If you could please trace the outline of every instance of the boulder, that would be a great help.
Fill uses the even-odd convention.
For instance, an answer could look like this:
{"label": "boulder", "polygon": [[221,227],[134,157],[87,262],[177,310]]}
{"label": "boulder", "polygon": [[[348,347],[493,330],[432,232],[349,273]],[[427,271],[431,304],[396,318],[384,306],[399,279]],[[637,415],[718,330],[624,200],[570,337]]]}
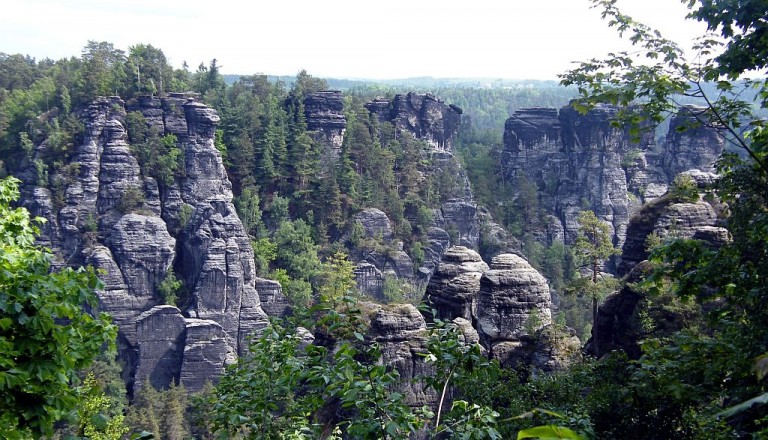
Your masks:
{"label": "boulder", "polygon": [[471,322],[476,314],[476,300],[480,287],[480,279],[483,273],[489,270],[488,266],[481,258],[477,252],[462,246],[453,246],[446,251],[441,262],[430,279],[424,297],[424,302],[437,311],[437,318],[449,321],[459,317]]}
{"label": "boulder", "polygon": [[551,323],[551,301],[549,288],[546,279],[521,257],[513,254],[503,254],[493,258],[489,271],[484,272],[480,280],[480,288],[477,300],[477,328],[481,339],[487,347],[501,341],[516,341],[542,327]]}

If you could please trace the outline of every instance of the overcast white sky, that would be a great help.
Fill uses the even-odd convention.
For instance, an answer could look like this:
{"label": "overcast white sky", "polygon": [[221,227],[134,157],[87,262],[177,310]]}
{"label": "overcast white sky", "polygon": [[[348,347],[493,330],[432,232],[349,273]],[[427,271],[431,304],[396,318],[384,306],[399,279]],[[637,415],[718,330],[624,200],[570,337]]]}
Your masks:
{"label": "overcast white sky", "polygon": [[[609,29],[587,0],[385,0],[376,2],[361,0],[102,0],[5,0],[0,13],[0,52],[28,54],[39,59],[78,56],[88,40],[107,41],[124,50],[133,44],[146,43],[159,47],[177,68],[186,60],[193,70],[201,62],[217,58],[223,73],[259,73],[293,75],[303,68],[313,75],[322,77],[387,79],[419,76],[448,77],[481,77],[523,79],[554,79],[570,66],[570,62],[600,56],[623,47],[613,29]],[[703,25],[684,20],[686,10],[679,0],[618,0],[624,12],[657,28],[670,38],[685,41],[703,32]]]}

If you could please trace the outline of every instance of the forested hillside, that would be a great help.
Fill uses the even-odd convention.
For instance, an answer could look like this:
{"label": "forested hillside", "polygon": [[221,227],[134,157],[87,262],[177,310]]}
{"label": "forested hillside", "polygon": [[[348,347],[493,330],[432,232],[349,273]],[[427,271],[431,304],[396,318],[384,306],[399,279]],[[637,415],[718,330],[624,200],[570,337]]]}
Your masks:
{"label": "forested hillside", "polygon": [[215,59],[192,70],[172,68],[162,50],[144,43],[123,50],[107,42],[89,42],[78,56],[56,61],[0,52],[0,438],[277,438],[570,438],[691,439],[762,438],[768,435],[766,320],[768,137],[762,117],[768,106],[768,81],[743,77],[766,74],[765,6],[742,0],[690,2],[691,15],[724,39],[702,39],[698,48],[706,63],[688,61],[681,47],[616,9],[614,0],[592,2],[640,51],[593,59],[562,75],[562,85],[533,81],[418,79],[380,82],[317,78],[302,70],[293,78],[258,75],[223,76]]}

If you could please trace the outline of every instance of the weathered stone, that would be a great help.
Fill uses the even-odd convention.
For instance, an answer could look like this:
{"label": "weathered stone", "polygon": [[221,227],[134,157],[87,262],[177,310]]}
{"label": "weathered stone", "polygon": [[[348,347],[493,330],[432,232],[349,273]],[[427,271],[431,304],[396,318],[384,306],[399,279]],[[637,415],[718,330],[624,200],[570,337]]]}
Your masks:
{"label": "weathered stone", "polygon": [[[280,283],[276,281],[260,278],[256,278],[255,282],[255,286],[260,302],[261,309],[270,317],[288,317],[291,313],[291,308],[289,300],[283,293]],[[241,320],[245,311],[241,310]]]}
{"label": "weathered stone", "polygon": [[567,370],[569,368],[581,359],[581,342],[571,329],[557,330],[550,325],[539,331],[534,339],[534,346],[529,364],[534,372],[553,373]]}
{"label": "weathered stone", "polygon": [[680,108],[671,121],[665,144],[665,150],[662,160],[662,164],[669,178],[673,179],[679,173],[694,169],[706,172],[713,172],[715,162],[723,151],[725,140],[715,128],[703,125],[698,120],[707,109],[700,107],[687,105]]}
{"label": "weathered stone", "polygon": [[356,263],[353,271],[358,289],[374,298],[379,298],[383,297],[384,275],[375,265],[365,261]]}
{"label": "weathered stone", "polygon": [[618,246],[623,245],[630,214],[644,202],[661,196],[678,173],[691,169],[711,171],[714,161],[722,149],[723,140],[715,131],[703,128],[681,133],[674,129],[690,122],[693,109],[684,106],[675,118],[666,141],[660,145],[654,145],[652,126],[638,139],[633,139],[629,133],[611,125],[619,109],[611,106],[599,105],[583,115],[568,106],[559,110],[538,108],[519,110],[506,121],[502,157],[502,169],[509,181],[524,178],[539,187],[539,203],[546,213],[555,217],[559,225],[548,221],[548,227],[555,227],[539,237],[551,242],[553,233],[562,230],[565,243],[570,245],[575,240],[579,226],[577,220],[579,211],[589,209],[610,225],[613,243]]}
{"label": "weathered stone", "polygon": [[165,305],[155,307],[141,314],[136,321],[138,340],[138,349],[139,359],[135,379],[135,390],[141,387],[144,381],[148,380],[151,385],[158,389],[165,389],[173,382],[177,382],[180,376],[184,351],[184,342],[186,335],[186,327],[184,318],[176,307]]}
{"label": "weathered stone", "polygon": [[476,298],[480,288],[480,280],[482,273],[489,270],[488,265],[483,261],[477,252],[462,246],[453,246],[447,250],[443,256],[442,261],[435,271],[430,280],[424,296],[424,302],[437,311],[437,318],[444,320],[452,320],[457,317],[472,321],[476,313]]}
{"label": "weathered stone", "polygon": [[366,108],[383,122],[391,122],[398,128],[413,134],[415,138],[424,140],[431,145],[433,149],[449,151],[453,149],[454,138],[459,128],[462,111],[459,107],[452,105],[447,105],[429,93],[424,95],[411,92],[405,95],[396,94],[391,103],[381,98],[375,100],[366,104]]}
{"label": "weathered stone", "polygon": [[[361,291],[374,298],[384,301],[389,300],[383,296],[384,280],[386,276],[391,276],[403,282],[414,284],[415,277],[412,258],[403,250],[403,243],[395,240],[390,220],[382,210],[372,208],[367,208],[356,214],[353,218],[354,226],[360,229],[367,244],[363,244],[350,252],[350,260],[356,264],[355,272],[357,285]],[[354,231],[350,231],[342,237],[342,241],[349,240],[350,236]]]}
{"label": "weathered stone", "polygon": [[104,284],[104,289],[98,292],[100,311],[109,313],[121,334],[132,347],[136,347],[138,341],[136,333],[136,318],[145,311],[159,304],[158,298],[152,294],[136,295],[134,291],[130,290],[125,281],[124,276],[113,256],[111,251],[106,246],[98,245],[92,249],[86,262],[98,270],[102,270],[105,274],[100,277]]}
{"label": "weathered stone", "polygon": [[[99,309],[110,313],[119,329],[118,340],[122,358],[128,362],[126,380],[131,388],[134,374],[138,385],[148,376],[155,385],[164,386],[179,377],[184,347],[178,309],[159,308],[156,287],[173,265],[190,295],[183,303],[192,318],[214,320],[216,324],[195,325],[193,333],[205,328],[212,340],[193,341],[189,349],[207,367],[188,367],[184,382],[190,388],[202,386],[208,378],[194,376],[223,368],[223,363],[206,354],[215,346],[219,353],[233,353],[244,346],[247,336],[267,325],[267,317],[260,305],[250,240],[236,214],[232,201],[232,190],[220,154],[213,143],[219,118],[215,111],[201,103],[195,94],[172,93],[165,97],[140,97],[129,105],[128,111],[142,113],[148,129],[160,136],[174,134],[184,157],[184,169],[173,183],[160,183],[143,175],[127,141],[125,103],[118,97],[98,98],[78,113],[84,128],[82,144],[76,147],[73,159],[55,178],[66,183],[58,193],[36,188],[36,174],[30,163],[25,172],[24,197],[33,209],[50,220],[44,231],[44,240],[60,258],[57,264],[79,265],[88,263],[105,270],[105,289],[99,293]],[[167,335],[142,334],[140,330],[156,325],[170,326]],[[161,344],[175,345],[168,354],[153,355]],[[268,295],[274,283],[262,279],[261,285]],[[273,294],[269,303],[279,310],[279,295]],[[137,202],[128,207],[126,195],[135,196]]]}
{"label": "weathered stone", "polygon": [[442,224],[436,225],[450,231],[455,232],[456,236],[455,244],[472,248],[477,249],[479,245],[480,227],[480,220],[478,217],[478,207],[473,201],[469,201],[462,199],[452,199],[442,204],[441,208],[442,216]]}
{"label": "weathered stone", "polygon": [[665,197],[656,200],[646,205],[630,220],[627,231],[627,235],[617,267],[617,275],[622,276],[630,272],[635,265],[648,258],[647,243],[648,237],[653,234],[662,239],[671,236],[682,238],[697,238],[704,239],[714,245],[723,244],[728,238],[728,233],[724,228],[718,227],[718,219],[715,210],[709,203],[702,201],[694,203],[676,203],[672,197]]}
{"label": "weathered stone", "polygon": [[405,397],[406,403],[412,407],[433,406],[437,400],[437,393],[431,388],[426,386],[420,378],[429,377],[435,374],[434,366],[426,361],[423,355],[426,351],[426,322],[415,306],[409,304],[392,306],[374,306],[377,310],[373,314],[368,335],[371,341],[377,343],[382,353],[382,363],[397,370],[400,375],[398,389]]}
{"label": "weathered stone", "polygon": [[502,254],[492,260],[491,269],[483,274],[480,281],[480,289],[477,301],[477,326],[481,339],[486,346],[502,341],[518,340],[523,336],[551,323],[550,292],[545,278],[522,258],[513,254]]}
{"label": "weathered stone", "polygon": [[361,227],[365,237],[369,239],[378,239],[387,242],[392,240],[394,236],[390,220],[384,212],[375,208],[367,208],[358,213],[353,216],[353,222],[357,224]]}
{"label": "weathered stone", "polygon": [[114,226],[107,240],[125,281],[134,296],[139,297],[150,297],[155,294],[156,287],[165,277],[175,257],[175,240],[169,234],[163,221],[157,217],[152,217],[136,214],[126,214]]}
{"label": "weathered stone", "polygon": [[[522,244],[504,228],[495,221],[485,209],[478,211],[478,218],[480,226],[479,235],[479,242],[478,246],[481,257],[485,260],[489,261],[497,255],[507,253],[522,254]],[[558,219],[557,225],[560,224]]]}
{"label": "weathered stone", "polygon": [[312,137],[323,147],[323,157],[321,162],[326,165],[333,164],[339,157],[346,128],[346,118],[343,112],[343,97],[341,91],[327,90],[313,93],[306,96],[304,102],[304,110],[307,123],[307,129]]}
{"label": "weathered stone", "polygon": [[180,371],[180,383],[185,386],[187,391],[193,393],[201,390],[207,381],[215,384],[224,373],[226,365],[233,364],[236,360],[236,354],[228,340],[228,336],[217,322],[209,320],[191,319],[185,319],[186,337],[184,343],[183,360]]}

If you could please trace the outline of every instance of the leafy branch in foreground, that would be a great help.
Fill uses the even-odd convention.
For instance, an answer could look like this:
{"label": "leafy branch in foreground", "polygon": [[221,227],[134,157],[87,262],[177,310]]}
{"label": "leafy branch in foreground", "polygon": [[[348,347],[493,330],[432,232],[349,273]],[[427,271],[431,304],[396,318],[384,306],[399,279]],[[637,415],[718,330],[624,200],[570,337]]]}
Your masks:
{"label": "leafy branch in foreground", "polygon": [[[615,124],[629,126],[630,133],[637,134],[641,127],[651,127],[679,106],[680,97],[696,99],[702,108],[694,112],[698,123],[718,129],[727,141],[744,152],[743,158],[726,151],[717,164],[720,176],[715,189],[720,202],[726,207],[723,223],[731,233],[730,240],[717,246],[698,240],[672,240],[653,250],[650,260],[656,268],[650,278],[651,292],[667,289],[681,298],[695,300],[706,313],[707,328],[686,328],[665,338],[648,338],[642,343],[643,355],[636,363],[626,365],[625,394],[616,400],[625,408],[619,411],[630,439],[663,433],[671,438],[764,438],[768,433],[764,402],[765,385],[753,372],[755,361],[763,356],[768,345],[768,280],[764,279],[768,271],[768,134],[764,121],[757,113],[768,110],[768,80],[740,77],[745,72],[764,76],[768,43],[765,38],[768,4],[749,0],[687,0],[691,18],[705,22],[712,32],[696,42],[697,59],[689,61],[680,47],[618,10],[615,0],[591,0],[606,20],[639,49],[633,53],[623,52],[584,63],[562,76],[562,84],[578,86],[581,97],[574,103],[582,112],[602,102],[623,107]],[[707,92],[714,84],[716,93]]]}
{"label": "leafy branch in foreground", "polygon": [[116,329],[105,314],[91,315],[84,310],[84,306],[97,307],[95,291],[103,287],[92,268],[75,270],[68,267],[51,273],[52,253],[34,245],[37,229],[25,208],[11,208],[10,204],[19,197],[18,180],[14,178],[0,179],[0,317],[0,421],[0,437],[12,439],[51,435],[54,423],[66,416],[78,403],[79,396],[74,383],[77,371],[90,365],[106,344],[114,344]]}

